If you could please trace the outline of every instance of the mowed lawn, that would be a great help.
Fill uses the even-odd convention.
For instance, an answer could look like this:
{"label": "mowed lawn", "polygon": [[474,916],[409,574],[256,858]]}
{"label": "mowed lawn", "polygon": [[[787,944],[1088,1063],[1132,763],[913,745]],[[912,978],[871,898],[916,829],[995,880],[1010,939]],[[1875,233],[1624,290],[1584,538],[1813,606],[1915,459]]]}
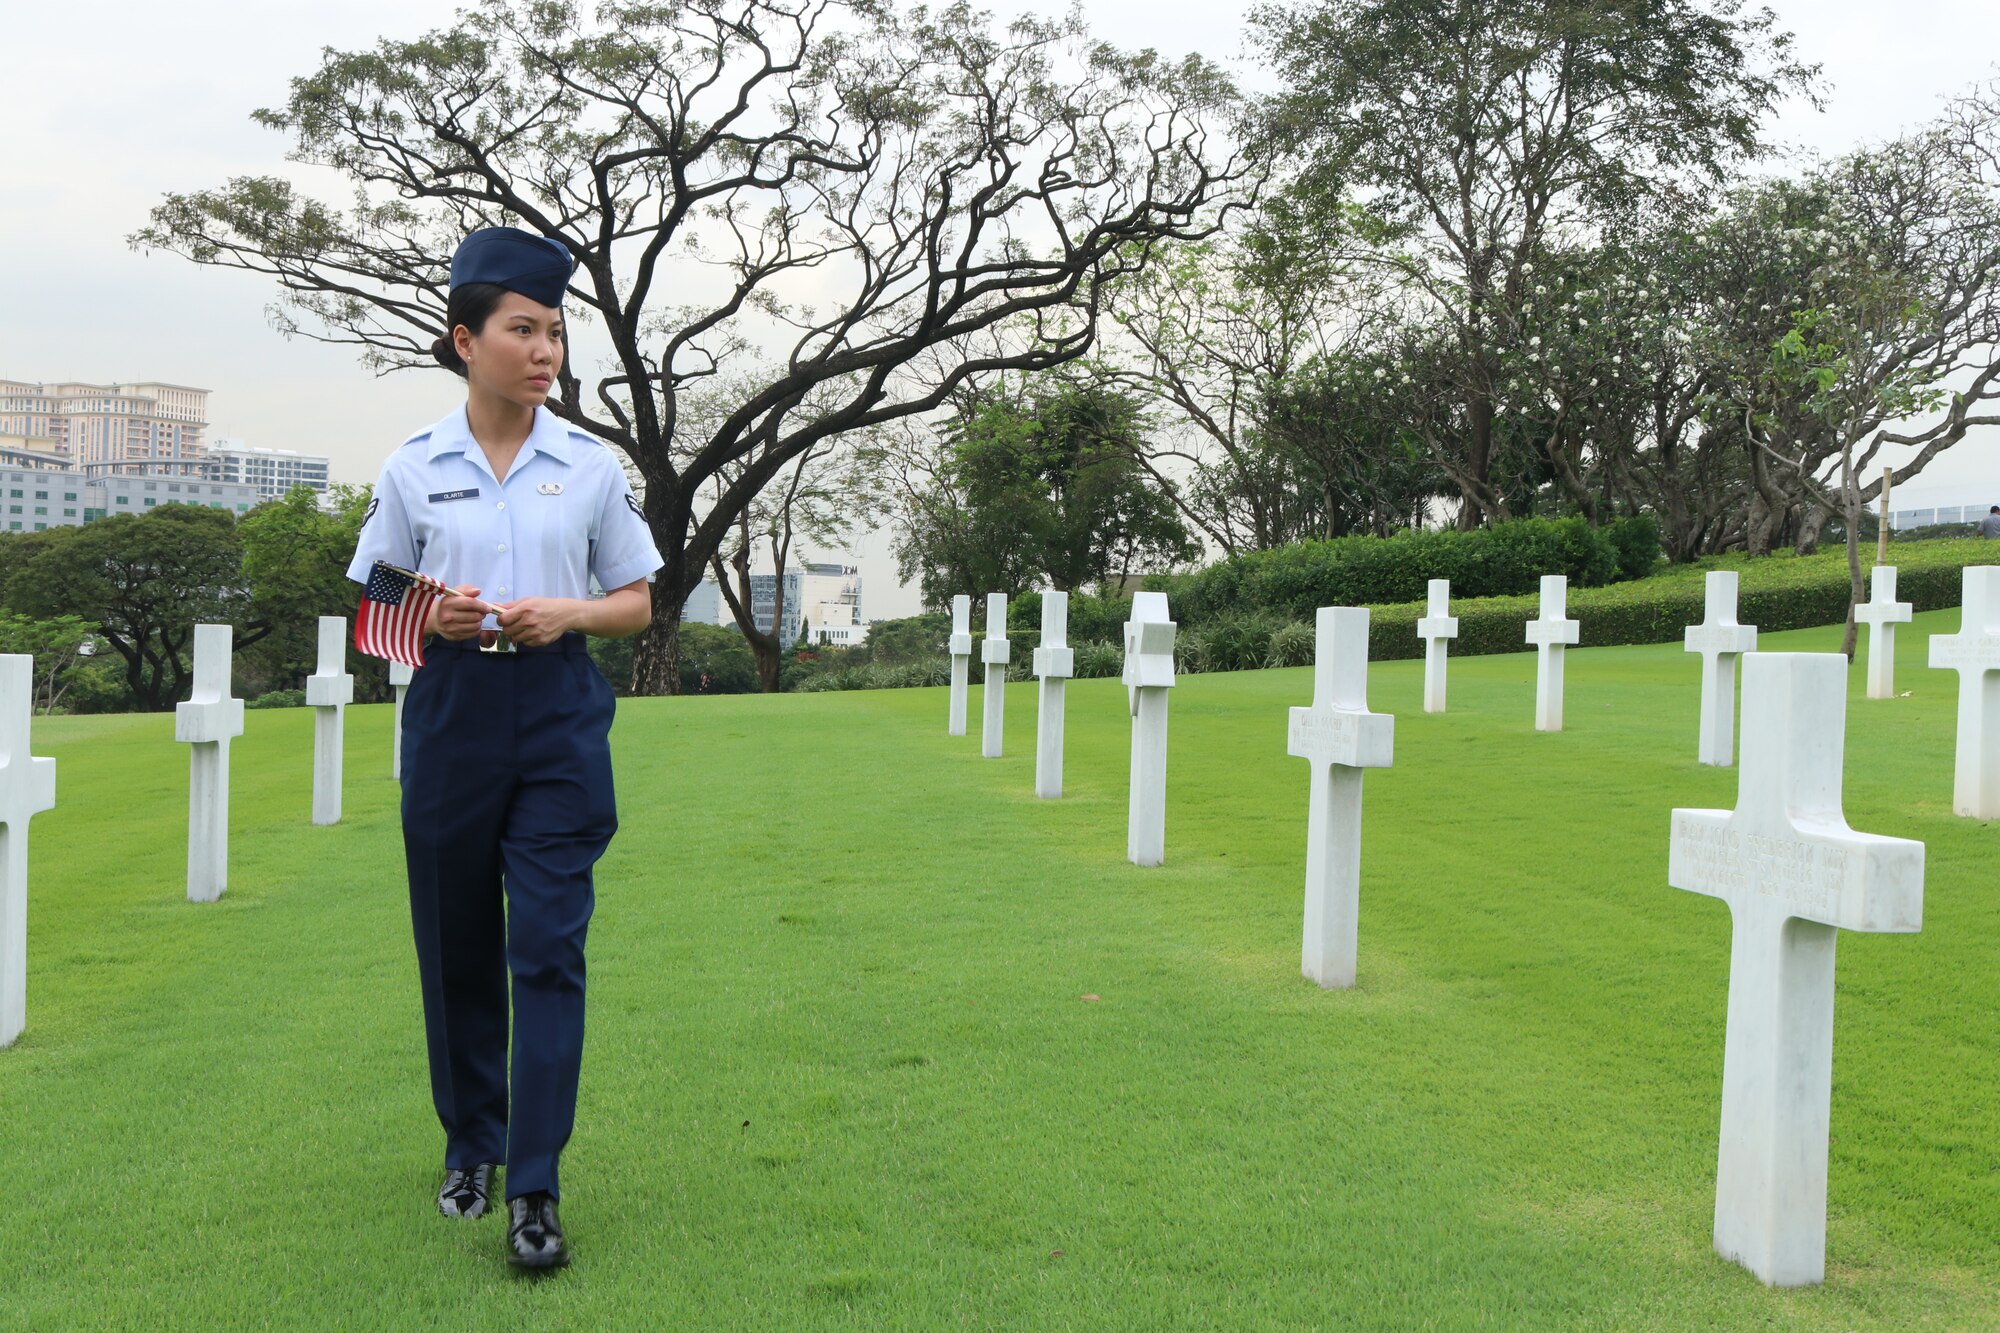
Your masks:
{"label": "mowed lawn", "polygon": [[[1925,635],[1957,628],[1957,612],[1922,616],[1901,634],[1898,700],[1866,701],[1856,664],[1847,725],[1846,810],[1854,827],[1927,843],[1924,932],[1840,940],[1826,1284],[1773,1292],[1709,1249],[1729,950],[1728,908],[1665,884],[1669,808],[1734,804],[1736,773],[1695,764],[1698,660],[1671,645],[1571,652],[1566,733],[1534,733],[1532,655],[1454,660],[1448,716],[1422,715],[1420,662],[1376,665],[1370,703],[1397,716],[1394,768],[1367,776],[1359,988],[1327,994],[1299,977],[1307,765],[1285,755],[1286,707],[1310,700],[1308,669],[1185,677],[1172,696],[1167,865],[1142,871],[1124,861],[1128,718],[1117,681],[1070,685],[1065,799],[1033,797],[1034,684],[1009,688],[1006,758],[981,760],[976,687],[968,738],[947,738],[943,690],[622,702],[615,736],[623,829],[600,869],[582,1103],[563,1178],[575,1267],[548,1280],[516,1280],[501,1263],[503,1221],[447,1222],[433,1210],[443,1142],[429,1104],[385,706],[349,710],[345,822],[311,828],[309,711],[255,712],[235,749],[231,889],[216,906],[184,901],[187,757],[165,716],[38,720],[34,751],[58,758],[58,808],[32,822],[29,1031],[0,1061],[0,1323],[32,1327],[1291,1328],[1995,1328],[2000,1303],[2000,828],[1950,815],[1956,676],[1924,669]],[[1769,636],[1769,649],[1831,649],[1830,630]]]}

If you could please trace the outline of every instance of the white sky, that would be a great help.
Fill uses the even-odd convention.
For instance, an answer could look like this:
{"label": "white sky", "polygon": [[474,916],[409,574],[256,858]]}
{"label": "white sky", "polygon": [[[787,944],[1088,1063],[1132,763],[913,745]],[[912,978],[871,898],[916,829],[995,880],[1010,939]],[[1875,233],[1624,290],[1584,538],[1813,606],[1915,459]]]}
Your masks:
{"label": "white sky", "polygon": [[[457,7],[451,0],[293,0],[246,10],[239,0],[85,0],[17,6],[6,21],[7,72],[0,89],[8,183],[0,202],[0,377],[98,382],[160,380],[211,388],[211,436],[329,455],[336,480],[371,481],[388,449],[454,404],[456,383],[440,372],[375,379],[346,351],[276,335],[263,312],[274,293],[263,279],[198,268],[171,256],[133,254],[123,242],[164,192],[216,186],[233,175],[277,172],[287,143],[247,119],[253,108],[283,104],[289,78],[315,69],[321,47],[360,49],[382,36],[409,37],[448,23]],[[1990,0],[1933,0],[1887,5],[1877,0],[1774,0],[1781,21],[1797,33],[1803,57],[1823,63],[1832,94],[1823,115],[1801,104],[1787,108],[1776,131],[1787,142],[1827,154],[1894,134],[1933,116],[1942,98],[1993,72],[2000,55],[2000,8]],[[1084,0],[1093,32],[1124,47],[1153,46],[1169,55],[1194,49],[1241,68],[1244,0],[1173,6],[1152,0]],[[1898,495],[1944,502],[2000,494],[1992,434],[1971,438]],[[906,615],[918,607],[915,591],[898,587],[886,540],[877,534],[852,553],[863,568],[867,616]]]}

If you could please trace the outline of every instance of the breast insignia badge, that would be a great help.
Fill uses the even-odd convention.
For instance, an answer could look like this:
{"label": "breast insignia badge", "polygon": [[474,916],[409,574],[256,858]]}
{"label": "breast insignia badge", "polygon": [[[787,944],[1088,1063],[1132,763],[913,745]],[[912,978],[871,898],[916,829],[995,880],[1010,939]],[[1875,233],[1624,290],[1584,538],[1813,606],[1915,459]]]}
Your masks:
{"label": "breast insignia badge", "polygon": [[563,488],[560,482],[543,482],[538,487],[538,492],[543,495],[552,496],[561,495]]}

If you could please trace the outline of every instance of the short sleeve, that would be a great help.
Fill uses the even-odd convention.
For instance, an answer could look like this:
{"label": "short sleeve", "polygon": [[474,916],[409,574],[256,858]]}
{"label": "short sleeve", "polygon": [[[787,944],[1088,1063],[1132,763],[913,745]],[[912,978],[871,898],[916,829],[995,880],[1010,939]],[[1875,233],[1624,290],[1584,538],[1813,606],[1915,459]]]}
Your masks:
{"label": "short sleeve", "polygon": [[597,535],[591,551],[591,575],[602,589],[610,591],[651,576],[664,563],[622,468],[614,463],[597,524]]}
{"label": "short sleeve", "polygon": [[355,554],[347,570],[347,578],[365,585],[375,562],[381,561],[412,571],[417,569],[420,556],[416,538],[401,491],[392,475],[397,455],[392,455],[383,468],[366,509]]}

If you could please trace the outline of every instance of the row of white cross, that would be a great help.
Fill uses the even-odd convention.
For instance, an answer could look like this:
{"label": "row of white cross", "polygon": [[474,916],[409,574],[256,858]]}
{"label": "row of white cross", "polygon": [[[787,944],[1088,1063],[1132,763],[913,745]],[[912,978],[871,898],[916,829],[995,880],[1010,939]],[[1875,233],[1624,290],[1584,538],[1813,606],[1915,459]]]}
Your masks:
{"label": "row of white cross", "polygon": [[[1735,657],[1745,654],[1743,761],[1735,810],[1676,809],[1670,825],[1668,883],[1727,901],[1733,925],[1713,1239],[1716,1250],[1775,1286],[1807,1285],[1824,1278],[1835,931],[1913,932],[1921,928],[1924,846],[1916,841],[1854,832],[1843,817],[1841,790],[1848,662],[1838,654],[1755,654],[1756,630],[1735,623],[1736,576],[1720,571],[1708,576],[1705,623],[1687,629],[1686,648],[1704,657],[1699,759],[1717,765],[1731,761]],[[1325,988],[1353,986],[1355,980],[1362,769],[1390,765],[1393,719],[1366,709],[1367,610],[1326,607],[1319,612],[1314,704],[1290,710],[1290,751],[1311,763],[1302,971]],[[1962,673],[1955,806],[1962,813],[1992,818],[1990,769],[2000,751],[2000,709],[1989,692],[2000,688],[2000,567],[1965,570],[1962,630],[1931,640],[1931,665]],[[1893,569],[1877,570],[1872,593],[1869,696],[1893,694],[1893,625],[1909,619],[1909,606],[1895,603]],[[1547,687],[1538,701],[1538,725],[1560,726],[1560,676],[1555,676],[1552,720]],[[1552,646],[1562,631],[1529,626],[1531,641]],[[1542,622],[1561,617],[1545,580]],[[1441,711],[1442,684],[1434,694],[1427,679],[1426,710]]]}
{"label": "row of white cross", "polygon": [[[10,1045],[26,1027],[27,830],[30,817],[54,807],[55,760],[29,756],[33,658],[0,654],[0,1048]],[[190,902],[214,902],[226,892],[228,873],[229,743],[244,732],[244,702],[229,695],[233,632],[229,625],[196,625],[191,698],[176,707],[175,740],[191,745],[187,893]],[[307,679],[306,702],[316,710],[312,823],[336,824],[341,816],[342,741],[345,707],[353,698],[353,677],[344,670],[348,623],[344,617],[319,618],[317,671]],[[395,689],[396,733],[391,777],[399,776],[402,702],[412,671],[392,663],[389,677]]]}
{"label": "row of white cross", "polygon": [[[1736,661],[1746,654],[1744,759],[1735,810],[1680,809],[1672,812],[1667,882],[1729,903],[1733,927],[1714,1229],[1715,1248],[1775,1286],[1813,1284],[1823,1279],[1835,931],[1910,932],[1922,925],[1923,844],[1855,832],[1845,823],[1841,797],[1847,663],[1839,654],[1756,654],[1757,629],[1737,623],[1737,575],[1717,570],[1706,577],[1704,622],[1686,630],[1685,647],[1703,658],[1698,760],[1725,767],[1733,762]],[[1317,613],[1313,703],[1289,710],[1288,751],[1311,765],[1301,972],[1324,988],[1351,988],[1356,978],[1363,771],[1392,764],[1394,717],[1367,708],[1369,611],[1328,606]],[[1126,678],[1134,720],[1127,855],[1139,865],[1163,860],[1166,689],[1172,686],[1173,629],[1163,593],[1141,593],[1125,628]],[[1982,797],[1997,790],[1985,775],[2000,747],[2000,707],[1989,708],[1988,690],[2000,690],[2000,568],[1966,569],[1960,634],[1932,638],[1931,665],[1962,673],[1956,806],[1961,813],[1992,817]],[[1544,577],[1539,618],[1526,628],[1538,651],[1537,729],[1562,729],[1562,649],[1578,642],[1578,622],[1565,618],[1566,579]],[[1910,605],[1896,602],[1894,567],[1878,567],[1859,619],[1870,626],[1869,697],[1893,695],[1894,625],[1910,618]],[[1426,641],[1425,712],[1445,710],[1445,641],[1456,635],[1446,580],[1434,580],[1419,634]],[[997,756],[1005,661],[1005,599],[995,594],[988,602],[986,755]],[[1044,604],[1044,642],[1064,643],[1066,598],[1053,593]],[[968,598],[954,605],[954,666],[969,655]],[[955,671],[953,717],[963,735],[963,673]],[[1044,674],[1043,737],[1051,718]],[[1054,716],[1060,769],[1060,693]]]}
{"label": "row of white cross", "polygon": [[[1754,653],[1756,628],[1737,625],[1735,575],[1710,573],[1704,624],[1688,628],[1686,648],[1703,656],[1702,762],[1729,763],[1735,657],[1745,655],[1743,761],[1736,809],[1673,811],[1667,877],[1672,886],[1724,898],[1734,921],[1715,1223],[1715,1247],[1775,1285],[1819,1282],[1823,1268],[1835,930],[1916,931],[1922,923],[1923,844],[1851,831],[1840,808],[1847,664],[1839,655]],[[1311,764],[1302,971],[1325,988],[1353,986],[1356,965],[1362,770],[1392,763],[1394,718],[1366,708],[1368,611],[1325,607],[1318,612],[1313,704],[1289,710],[1288,750]],[[25,1026],[27,834],[31,817],[55,805],[55,761],[30,756],[32,658],[0,655],[0,1047],[13,1043]],[[243,702],[229,696],[230,627],[197,627],[193,694],[176,712],[176,739],[191,744],[188,897],[213,902],[227,887],[228,743],[243,732]],[[1954,809],[1986,819],[2000,810],[2000,566],[1965,569],[1961,631],[1931,638],[1930,665],[1961,676]],[[1142,866],[1163,862],[1167,707],[1175,633],[1164,593],[1138,593],[1125,632],[1125,681],[1133,724],[1127,856]],[[318,664],[305,693],[317,716],[313,823],[340,819],[341,736],[354,679],[345,670],[346,620],[320,618]],[[1037,793],[1061,795],[1063,682],[1074,672],[1066,637],[1066,594],[1047,593],[1034,669],[1041,682]],[[1527,628],[1541,660],[1537,728],[1561,729],[1561,649],[1577,642],[1576,621],[1564,619],[1565,580],[1544,578],[1540,618]],[[1869,697],[1893,694],[1893,630],[1911,611],[1894,600],[1894,568],[1877,567],[1871,601],[1856,612],[1870,627]],[[1004,595],[989,597],[983,753],[1000,755],[1008,646]],[[1425,711],[1444,711],[1444,642],[1457,632],[1440,579],[1418,631],[1427,640]],[[964,734],[970,599],[954,599],[951,732]],[[397,727],[393,766],[399,768],[402,697],[410,671],[392,667]]]}

